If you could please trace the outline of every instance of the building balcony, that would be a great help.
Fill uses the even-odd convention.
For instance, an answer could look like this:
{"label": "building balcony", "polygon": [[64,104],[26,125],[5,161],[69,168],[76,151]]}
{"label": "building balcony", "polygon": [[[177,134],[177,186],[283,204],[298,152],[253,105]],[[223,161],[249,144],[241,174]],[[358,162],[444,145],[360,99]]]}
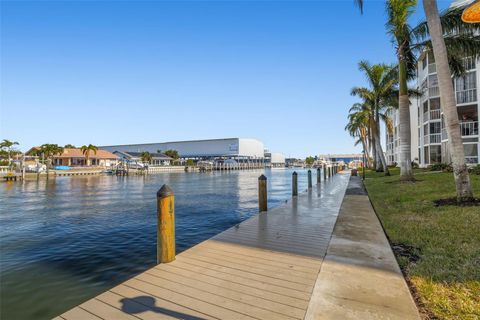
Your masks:
{"label": "building balcony", "polygon": [[477,101],[477,91],[475,87],[474,89],[470,89],[456,92],[456,100],[457,104],[461,104],[475,102]]}
{"label": "building balcony", "polygon": [[463,137],[473,136],[477,136],[479,133],[478,121],[472,121],[470,122],[461,122],[460,125],[461,132]]}
{"label": "building balcony", "polygon": [[436,64],[434,63],[432,63],[428,65],[428,72],[429,74],[434,73],[436,73]]}
{"label": "building balcony", "polygon": [[429,112],[425,112],[423,116],[423,121],[426,122],[432,120],[440,120],[441,118],[441,110],[439,109],[435,109],[437,110],[430,110]]}
{"label": "building balcony", "polygon": [[[468,122],[461,122],[460,124],[460,128],[461,134],[463,138],[475,136],[479,136],[479,128],[478,121],[472,121]],[[443,128],[441,134],[441,140],[443,141],[448,140],[448,136],[446,128]]]}
{"label": "building balcony", "polygon": [[433,87],[429,87],[428,90],[429,98],[433,97],[437,97],[440,96],[439,89],[438,85]]}
{"label": "building balcony", "polygon": [[424,144],[440,144],[441,142],[441,133],[436,133],[434,134],[424,135]]}

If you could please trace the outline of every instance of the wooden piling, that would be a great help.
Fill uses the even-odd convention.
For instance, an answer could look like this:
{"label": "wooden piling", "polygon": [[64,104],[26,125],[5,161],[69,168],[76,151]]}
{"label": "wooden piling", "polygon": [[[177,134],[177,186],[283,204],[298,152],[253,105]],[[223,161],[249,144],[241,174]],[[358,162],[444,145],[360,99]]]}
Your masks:
{"label": "wooden piling", "polygon": [[322,168],[323,167],[324,182],[325,181],[327,180],[327,168],[326,164],[323,164]]}
{"label": "wooden piling", "polygon": [[312,189],[312,173],[310,169],[308,171],[308,189]]}
{"label": "wooden piling", "polygon": [[164,184],[157,193],[157,264],[170,262],[175,260],[175,216],[174,193],[168,186]]}
{"label": "wooden piling", "polygon": [[317,167],[317,184],[320,184],[321,182],[321,171],[319,167]]}
{"label": "wooden piling", "polygon": [[263,212],[268,210],[267,201],[267,180],[266,176],[262,174],[258,179],[258,193],[259,199],[258,197],[259,205],[259,212]]}
{"label": "wooden piling", "polygon": [[294,171],[292,175],[292,196],[294,197],[298,196],[298,181],[297,176],[298,176],[296,172]]}

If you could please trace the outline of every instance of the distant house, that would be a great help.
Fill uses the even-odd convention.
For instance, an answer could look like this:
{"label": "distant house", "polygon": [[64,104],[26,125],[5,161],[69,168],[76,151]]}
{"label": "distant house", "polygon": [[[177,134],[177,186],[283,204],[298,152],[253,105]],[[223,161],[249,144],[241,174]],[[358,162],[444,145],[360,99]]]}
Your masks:
{"label": "distant house", "polygon": [[[142,152],[132,152],[118,151],[114,151],[113,154],[115,154],[121,160],[127,161],[131,163],[143,163],[142,158]],[[150,153],[151,159],[152,160],[148,164],[155,166],[170,165],[173,160],[174,159],[162,153]]]}
{"label": "distant house", "polygon": [[[63,153],[58,155],[53,156],[52,165],[59,166],[102,166],[107,167],[116,165],[118,162],[118,157],[114,154],[108,151],[99,149],[95,152],[90,150],[89,155],[88,164],[85,156],[79,148],[64,148]],[[38,147],[34,147],[29,150],[25,155],[32,155],[34,151],[38,150]]]}

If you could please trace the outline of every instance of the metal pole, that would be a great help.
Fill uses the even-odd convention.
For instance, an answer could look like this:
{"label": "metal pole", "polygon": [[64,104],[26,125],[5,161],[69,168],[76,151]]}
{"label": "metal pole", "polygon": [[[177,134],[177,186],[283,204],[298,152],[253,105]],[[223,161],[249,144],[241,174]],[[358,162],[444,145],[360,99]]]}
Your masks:
{"label": "metal pole", "polygon": [[259,194],[258,192],[259,198],[258,197],[259,204],[259,211],[261,212],[265,212],[268,210],[267,203],[267,180],[266,176],[262,174],[258,179],[258,186]]}
{"label": "metal pole", "polygon": [[167,263],[175,260],[175,216],[174,193],[165,183],[157,193],[157,264],[162,263]]}

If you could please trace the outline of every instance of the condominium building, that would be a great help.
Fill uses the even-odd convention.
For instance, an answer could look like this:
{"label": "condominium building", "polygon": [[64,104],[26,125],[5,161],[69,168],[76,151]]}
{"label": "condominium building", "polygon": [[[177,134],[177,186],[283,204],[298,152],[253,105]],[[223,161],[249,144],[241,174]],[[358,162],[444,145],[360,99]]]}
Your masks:
{"label": "condominium building", "polygon": [[[418,86],[422,93],[422,96],[418,104],[418,120],[417,125],[419,141],[419,147],[418,152],[420,165],[425,166],[436,163],[447,163],[451,162],[451,157],[448,146],[448,136],[446,131],[444,117],[441,107],[435,61],[432,53],[429,52],[422,55],[418,65]],[[479,132],[478,128],[479,98],[477,87],[479,81],[477,69],[480,61],[472,57],[464,58],[464,66],[466,70],[466,74],[459,77],[452,77],[455,93],[458,117],[460,124],[460,129],[464,146],[465,159],[468,164],[475,164],[479,163]]]}
{"label": "condominium building", "polygon": [[[417,67],[417,85],[422,95],[412,106],[416,105],[416,110],[411,110],[411,115],[416,111],[417,117],[411,121],[412,139],[412,151],[414,150],[415,138],[418,142],[418,148],[412,157],[423,167],[436,163],[451,163],[451,157],[448,145],[448,137],[445,126],[444,116],[442,111],[434,56],[432,52],[426,52],[420,57]],[[464,146],[466,164],[478,164],[480,151],[478,117],[479,111],[479,93],[476,86],[480,82],[478,68],[480,60],[472,57],[464,58],[465,75],[458,77],[452,77],[455,93],[458,117]],[[399,151],[398,130],[398,110],[391,115],[395,124],[395,131],[393,135],[387,134],[386,154],[388,163],[398,162]]]}

